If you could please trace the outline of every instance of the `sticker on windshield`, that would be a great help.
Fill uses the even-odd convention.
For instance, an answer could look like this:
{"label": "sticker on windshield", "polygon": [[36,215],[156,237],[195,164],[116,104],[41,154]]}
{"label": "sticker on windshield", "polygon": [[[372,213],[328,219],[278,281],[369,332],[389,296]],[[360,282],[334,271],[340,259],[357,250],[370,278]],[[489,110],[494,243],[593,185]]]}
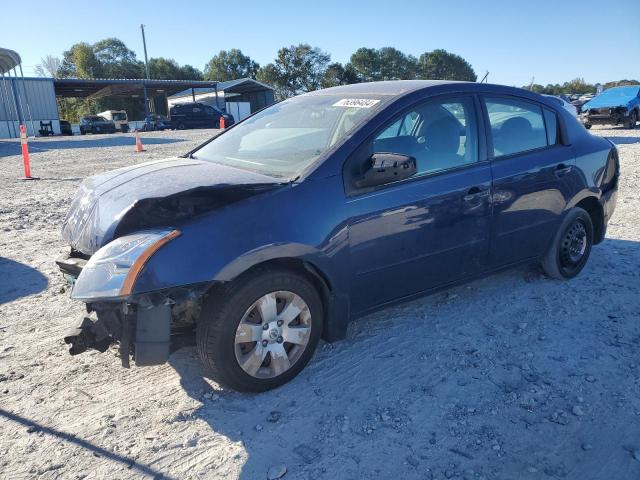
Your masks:
{"label": "sticker on windshield", "polygon": [[337,102],[333,104],[333,106],[340,107],[345,107],[366,108],[370,108],[378,103],[381,100],[373,99],[342,99]]}

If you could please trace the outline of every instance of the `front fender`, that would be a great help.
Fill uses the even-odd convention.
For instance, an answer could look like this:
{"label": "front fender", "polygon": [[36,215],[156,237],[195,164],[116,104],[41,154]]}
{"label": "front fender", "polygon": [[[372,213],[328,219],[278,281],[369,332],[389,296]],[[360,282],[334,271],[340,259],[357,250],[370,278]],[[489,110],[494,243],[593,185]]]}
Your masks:
{"label": "front fender", "polygon": [[[303,260],[315,266],[337,288],[345,291],[348,287],[348,230],[340,209],[330,207],[323,197],[329,189],[342,188],[341,182],[335,181],[315,185],[307,181],[302,185],[277,191],[216,211],[175,227],[182,232],[180,236],[164,246],[150,258],[141,272],[134,287],[134,294],[199,283],[229,281],[259,263],[280,258],[291,258]],[[328,196],[335,196],[335,192],[329,192]]]}

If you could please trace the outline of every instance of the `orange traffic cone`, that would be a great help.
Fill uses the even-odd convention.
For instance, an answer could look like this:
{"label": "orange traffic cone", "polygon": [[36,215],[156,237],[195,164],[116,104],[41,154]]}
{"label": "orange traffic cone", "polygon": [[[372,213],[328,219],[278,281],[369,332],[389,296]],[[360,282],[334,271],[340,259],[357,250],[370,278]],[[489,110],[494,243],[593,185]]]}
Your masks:
{"label": "orange traffic cone", "polygon": [[22,153],[23,156],[24,180],[35,180],[36,178],[31,176],[30,159],[28,149],[27,131],[25,125],[20,124],[20,133]]}
{"label": "orange traffic cone", "polygon": [[219,122],[219,128],[221,129],[225,129],[225,121],[224,117],[221,116]]}
{"label": "orange traffic cone", "polygon": [[135,150],[137,153],[145,151],[143,147],[143,146],[139,132],[136,129],[135,136],[136,141],[135,146]]}

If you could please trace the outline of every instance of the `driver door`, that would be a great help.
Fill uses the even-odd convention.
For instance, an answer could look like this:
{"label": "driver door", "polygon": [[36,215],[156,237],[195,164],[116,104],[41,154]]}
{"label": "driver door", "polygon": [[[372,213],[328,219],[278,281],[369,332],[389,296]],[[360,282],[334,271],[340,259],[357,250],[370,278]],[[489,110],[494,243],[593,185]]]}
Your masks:
{"label": "driver door", "polygon": [[354,214],[350,220],[349,231],[352,264],[351,301],[354,314],[382,304],[448,284],[477,273],[486,267],[489,243],[491,170],[485,155],[479,154],[477,105],[473,95],[430,100],[414,107],[393,119],[367,143],[350,163],[357,165],[376,153],[398,153],[416,158],[418,171],[413,177],[364,191],[352,190],[347,201]]}

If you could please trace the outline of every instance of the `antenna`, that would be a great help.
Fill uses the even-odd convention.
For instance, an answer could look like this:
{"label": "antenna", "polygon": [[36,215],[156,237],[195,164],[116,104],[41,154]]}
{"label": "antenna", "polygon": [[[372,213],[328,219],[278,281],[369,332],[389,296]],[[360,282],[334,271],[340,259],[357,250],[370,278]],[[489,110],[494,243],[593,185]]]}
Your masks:
{"label": "antenna", "polygon": [[484,76],[481,80],[480,83],[482,83],[486,81],[487,81],[488,75],[489,75],[489,71],[487,70]]}

